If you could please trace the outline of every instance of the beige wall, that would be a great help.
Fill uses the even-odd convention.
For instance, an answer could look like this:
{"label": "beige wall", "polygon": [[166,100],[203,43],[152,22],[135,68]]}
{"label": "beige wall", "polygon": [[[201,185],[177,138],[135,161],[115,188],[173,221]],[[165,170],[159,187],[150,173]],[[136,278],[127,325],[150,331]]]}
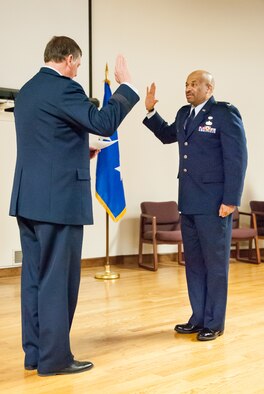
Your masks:
{"label": "beige wall", "polygon": [[[263,43],[264,37],[263,30],[264,0],[224,0],[220,1],[208,0],[162,0],[93,0],[94,96],[102,100],[105,62],[109,64],[113,91],[117,86],[113,76],[115,57],[120,52],[126,55],[135,86],[139,89],[141,101],[120,126],[119,131],[122,169],[127,203],[127,215],[117,224],[110,222],[110,254],[137,254],[139,203],[144,200],[156,200],[177,199],[177,177],[178,156],[176,144],[164,146],[140,123],[145,115],[144,100],[146,85],[153,81],[157,83],[158,110],[168,122],[172,122],[179,107],[185,104],[184,87],[186,75],[194,69],[203,68],[213,73],[216,81],[215,99],[229,101],[238,107],[243,117],[247,135],[249,154],[249,162],[242,204],[243,209],[248,209],[248,200],[253,199],[264,199],[264,184],[262,180],[262,152],[264,144],[264,134],[261,120],[262,112],[262,94],[264,90],[263,70],[264,66]],[[78,79],[88,93],[88,20],[87,0],[48,0],[44,2],[38,0],[10,1],[0,0],[1,10],[2,53],[0,67],[0,86],[18,88],[41,67],[44,46],[51,36],[63,34],[73,37],[83,49],[83,60]],[[94,209],[95,225],[85,229],[83,257],[97,257],[105,255],[105,212],[94,198]],[[0,173],[4,201],[9,201],[10,183],[5,180],[12,178],[12,165],[14,146],[12,122],[0,123],[0,131],[3,135],[1,149],[10,150],[9,165],[4,164]],[[11,263],[12,250],[20,248],[14,219],[8,218],[6,210],[1,209],[1,222],[7,225],[9,232],[0,248],[0,265],[7,265]],[[92,176],[94,184],[96,162],[92,162]],[[2,244],[4,228],[0,223],[0,241]],[[160,250],[167,251],[172,249],[164,246]]]}

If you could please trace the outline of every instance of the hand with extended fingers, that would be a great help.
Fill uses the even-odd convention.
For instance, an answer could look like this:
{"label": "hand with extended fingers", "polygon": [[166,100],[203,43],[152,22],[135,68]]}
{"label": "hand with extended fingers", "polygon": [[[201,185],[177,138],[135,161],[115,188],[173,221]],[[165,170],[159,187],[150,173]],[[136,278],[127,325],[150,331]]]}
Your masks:
{"label": "hand with extended fingers", "polygon": [[145,103],[146,108],[149,112],[153,110],[155,105],[158,101],[155,97],[156,90],[156,86],[154,82],[153,82],[150,87],[151,88],[147,87],[147,89]]}
{"label": "hand with extended fingers", "polygon": [[120,84],[125,82],[130,83],[132,82],[131,78],[127,65],[126,60],[122,54],[118,55],[116,59],[115,72],[115,77],[116,81]]}

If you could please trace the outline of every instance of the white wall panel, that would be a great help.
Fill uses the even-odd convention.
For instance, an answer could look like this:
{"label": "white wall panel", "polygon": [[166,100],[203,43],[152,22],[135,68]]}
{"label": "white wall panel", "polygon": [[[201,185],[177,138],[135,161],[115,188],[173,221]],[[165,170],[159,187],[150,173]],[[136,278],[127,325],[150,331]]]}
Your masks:
{"label": "white wall panel", "polygon": [[[120,52],[126,55],[135,86],[139,89],[141,101],[119,127],[121,161],[127,204],[127,213],[117,225],[110,221],[110,255],[137,254],[139,203],[144,200],[156,200],[177,199],[177,183],[178,151],[177,144],[163,146],[141,123],[145,115],[144,98],[146,86],[153,81],[157,83],[158,110],[168,122],[172,122],[179,107],[185,104],[184,88],[186,76],[193,70],[203,68],[213,73],[216,81],[215,98],[220,101],[230,101],[239,108],[246,128],[249,152],[249,162],[242,204],[243,210],[248,210],[248,200],[253,199],[264,199],[264,187],[262,171],[264,136],[262,121],[262,108],[264,56],[263,51],[264,27],[263,23],[264,5],[263,0],[224,0],[220,2],[209,0],[162,0],[107,0],[93,0],[93,44],[94,52],[93,63],[94,75],[93,82],[94,90],[93,95],[102,101],[105,63],[109,64],[109,76],[112,82],[112,91],[117,87],[114,77],[115,56]],[[78,80],[88,92],[88,30],[87,1],[83,0],[26,0],[22,2],[13,0],[1,1],[1,39],[0,86],[18,88],[41,67],[44,47],[51,36],[63,34],[73,37],[82,47],[84,54]],[[94,226],[86,227],[84,240],[83,257],[97,257],[105,255],[105,212],[94,198]],[[13,124],[0,145],[11,150],[10,162],[4,174],[0,169],[1,183],[7,196],[9,189],[9,181],[12,177],[13,133]],[[9,249],[4,256],[9,256],[11,250],[17,247],[17,236],[12,227],[0,249]],[[95,160],[91,169],[92,180],[95,184]],[[2,266],[9,257],[0,257]],[[172,250],[164,246],[162,250]]]}

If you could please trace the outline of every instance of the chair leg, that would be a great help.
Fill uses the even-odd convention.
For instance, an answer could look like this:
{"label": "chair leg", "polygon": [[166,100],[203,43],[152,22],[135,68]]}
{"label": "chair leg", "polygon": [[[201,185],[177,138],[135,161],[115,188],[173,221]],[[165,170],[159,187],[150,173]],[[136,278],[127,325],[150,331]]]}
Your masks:
{"label": "chair leg", "polygon": [[138,265],[141,265],[142,264],[142,260],[143,244],[142,240],[140,237],[139,244],[139,260]]}
{"label": "chair leg", "polygon": [[241,257],[240,254],[239,242],[236,242],[235,247],[236,245],[236,260],[238,261],[259,264],[261,263],[261,256],[258,241],[258,236],[254,237],[255,247],[256,253],[256,257],[251,258],[252,256],[252,251],[251,253],[252,245],[252,240],[251,242],[249,241],[248,257],[246,258]]}
{"label": "chair leg", "polygon": [[153,250],[154,266],[154,271],[157,271],[158,269],[158,258],[157,247],[157,243],[155,239],[153,242]]}
{"label": "chair leg", "polygon": [[158,267],[157,249],[157,245],[153,243],[153,259],[154,261],[152,265],[144,264],[143,261],[143,242],[142,238],[140,238],[139,245],[139,255],[138,266],[145,269],[152,271],[157,271]]}
{"label": "chair leg", "polygon": [[249,248],[248,255],[250,260],[252,260],[252,240],[250,240],[249,243]]}
{"label": "chair leg", "polygon": [[240,260],[239,244],[239,243],[238,241],[236,244],[236,260]]}
{"label": "chair leg", "polygon": [[260,264],[261,262],[261,257],[259,247],[258,241],[258,237],[254,237],[255,244],[256,254],[257,263]]}
{"label": "chair leg", "polygon": [[176,245],[178,245],[178,264],[181,265],[185,265],[184,261],[183,263],[182,260],[182,243],[180,242]]}

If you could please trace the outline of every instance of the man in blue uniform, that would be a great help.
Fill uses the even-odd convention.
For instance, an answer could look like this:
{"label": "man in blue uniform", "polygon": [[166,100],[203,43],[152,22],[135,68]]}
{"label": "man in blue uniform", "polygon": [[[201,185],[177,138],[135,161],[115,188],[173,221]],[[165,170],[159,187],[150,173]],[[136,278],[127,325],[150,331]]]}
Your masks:
{"label": "man in blue uniform", "polygon": [[169,125],[154,109],[157,102],[155,95],[156,88],[154,83],[148,88],[145,102],[148,113],[143,122],[164,144],[178,142],[180,159],[178,178],[179,178],[179,209],[181,213],[181,222],[189,297],[192,309],[192,314],[188,322],[184,324],[177,324],[174,329],[179,333],[197,333],[197,339],[201,341],[212,340],[223,334],[224,330],[228,282],[228,275],[233,211],[240,203],[247,163],[247,154],[245,133],[239,110],[229,103],[215,101],[213,96],[214,80],[211,74],[202,70],[196,70],[189,75],[186,82],[186,97],[189,104],[179,110],[173,123]]}
{"label": "man in blue uniform", "polygon": [[15,104],[15,119],[17,138],[17,158],[11,202],[10,214],[17,217],[20,233],[23,256],[21,292],[22,302],[22,339],[25,356],[25,369],[30,370],[37,369],[40,376],[77,373],[93,368],[92,362],[75,360],[71,352],[69,335],[78,296],[83,229],[83,225],[93,223],[90,183],[90,157],[95,155],[89,151],[89,133],[104,136],[111,136],[139,99],[138,95],[130,85],[131,79],[125,60],[121,55],[117,59],[115,73],[116,80],[120,85],[107,104],[99,111],[89,100],[81,86],[73,80],[81,63],[82,51],[74,40],[68,37],[52,37],[46,47],[44,55],[45,66],[29,81],[21,89]]}

